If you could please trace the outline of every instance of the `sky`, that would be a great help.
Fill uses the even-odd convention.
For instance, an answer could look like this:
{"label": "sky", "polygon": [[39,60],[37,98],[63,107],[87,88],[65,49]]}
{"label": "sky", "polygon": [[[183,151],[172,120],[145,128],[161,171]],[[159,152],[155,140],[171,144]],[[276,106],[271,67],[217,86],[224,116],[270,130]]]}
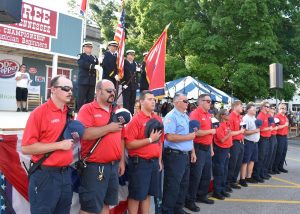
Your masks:
{"label": "sky", "polygon": [[[56,11],[61,13],[68,14],[68,0],[23,0],[23,2],[29,3],[35,5],[46,8]],[[80,5],[82,0],[76,0],[77,4]],[[79,14],[79,11],[78,12]]]}

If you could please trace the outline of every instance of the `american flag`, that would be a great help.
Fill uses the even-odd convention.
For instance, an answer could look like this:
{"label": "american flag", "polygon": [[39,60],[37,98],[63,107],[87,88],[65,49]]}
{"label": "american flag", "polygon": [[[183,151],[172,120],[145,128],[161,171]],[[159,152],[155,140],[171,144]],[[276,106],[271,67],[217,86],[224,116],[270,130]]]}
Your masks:
{"label": "american flag", "polygon": [[119,22],[113,39],[119,43],[118,56],[117,60],[118,74],[120,78],[123,78],[124,72],[124,58],[125,40],[125,12],[123,8]]}
{"label": "american flag", "polygon": [[[7,186],[5,177],[0,171],[0,188],[1,193],[5,194],[6,194],[6,190]],[[5,214],[7,206],[7,204],[6,204],[4,196],[1,194],[0,195],[0,214]]]}

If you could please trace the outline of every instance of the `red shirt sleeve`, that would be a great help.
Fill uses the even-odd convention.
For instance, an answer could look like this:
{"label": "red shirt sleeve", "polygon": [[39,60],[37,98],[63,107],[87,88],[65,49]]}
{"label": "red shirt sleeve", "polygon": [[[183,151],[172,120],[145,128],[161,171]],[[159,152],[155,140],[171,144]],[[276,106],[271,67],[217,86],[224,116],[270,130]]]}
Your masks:
{"label": "red shirt sleeve", "polygon": [[225,126],[223,125],[222,125],[216,129],[216,138],[220,141],[226,136],[225,132],[225,128],[227,128],[225,124]]}
{"label": "red shirt sleeve", "polygon": [[92,108],[91,108],[88,106],[92,104],[87,104],[83,106],[82,107],[78,113],[78,115],[76,119],[83,123],[83,125],[87,128],[95,126],[94,124],[94,120],[93,116],[94,116],[92,112]]}
{"label": "red shirt sleeve", "polygon": [[126,131],[125,129],[126,135],[125,133],[126,137],[126,143],[129,143],[135,140],[136,139],[138,139],[138,136],[140,127],[138,125],[138,121],[136,116],[130,123],[129,122],[127,126],[126,127]]}
{"label": "red shirt sleeve", "polygon": [[22,142],[22,146],[30,145],[35,143],[39,142],[40,137],[41,123],[41,119],[37,119],[40,118],[42,118],[38,111],[35,111],[31,113],[26,124],[26,126],[23,135]]}

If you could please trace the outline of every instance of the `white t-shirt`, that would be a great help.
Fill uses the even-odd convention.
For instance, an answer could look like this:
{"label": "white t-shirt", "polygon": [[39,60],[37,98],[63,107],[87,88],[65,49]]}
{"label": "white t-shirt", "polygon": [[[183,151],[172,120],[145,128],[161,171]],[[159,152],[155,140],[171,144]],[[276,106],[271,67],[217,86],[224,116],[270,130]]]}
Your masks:
{"label": "white t-shirt", "polygon": [[30,81],[30,77],[29,73],[23,73],[19,71],[17,72],[16,73],[15,78],[17,77],[21,77],[21,79],[20,80],[16,80],[16,86],[19,87],[23,88],[27,88]]}
{"label": "white t-shirt", "polygon": [[[243,122],[246,123],[246,129],[250,131],[254,130],[256,129],[255,120],[256,120],[255,116],[251,116],[247,114],[243,117]],[[260,132],[257,133],[256,133],[249,135],[245,135],[245,139],[247,139],[249,141],[258,142],[260,138]]]}

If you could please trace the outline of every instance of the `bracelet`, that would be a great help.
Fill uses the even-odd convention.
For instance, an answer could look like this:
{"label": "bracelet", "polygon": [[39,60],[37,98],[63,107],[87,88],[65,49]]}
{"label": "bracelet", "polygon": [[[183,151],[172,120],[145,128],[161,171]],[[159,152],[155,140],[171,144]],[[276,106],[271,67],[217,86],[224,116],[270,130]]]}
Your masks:
{"label": "bracelet", "polygon": [[149,137],[148,139],[151,144],[153,142],[151,138]]}

